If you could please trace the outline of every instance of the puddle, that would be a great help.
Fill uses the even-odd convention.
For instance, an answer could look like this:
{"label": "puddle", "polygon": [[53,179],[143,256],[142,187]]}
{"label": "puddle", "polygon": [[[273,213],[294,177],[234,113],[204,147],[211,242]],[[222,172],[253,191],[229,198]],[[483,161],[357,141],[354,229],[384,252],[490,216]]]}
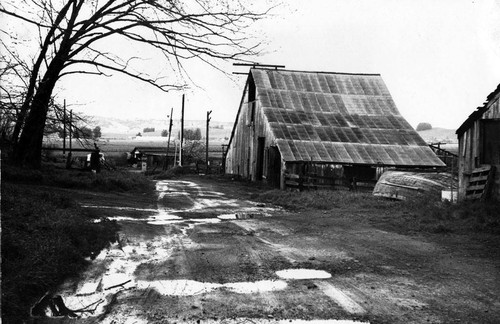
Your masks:
{"label": "puddle", "polygon": [[221,222],[221,219],[215,218],[187,218],[187,219],[178,217],[180,218],[176,219],[168,220],[152,220],[147,222],[148,224],[155,225],[166,225],[178,223],[191,223],[198,224],[217,223]]}
{"label": "puddle", "polygon": [[[93,208],[112,209],[118,211],[131,211],[149,213],[149,217],[133,217],[120,215],[109,217],[107,219],[124,222],[145,222],[152,225],[167,225],[185,222],[198,224],[199,223],[217,223],[223,220],[227,220],[250,219],[270,216],[272,212],[278,210],[277,208],[267,207],[261,204],[249,201],[227,198],[224,193],[209,191],[204,191],[197,184],[187,181],[158,181],[156,184],[156,189],[158,193],[158,204],[157,209],[146,208],[122,207],[87,205],[82,207]],[[175,199],[170,203],[166,205],[162,202],[169,198]],[[208,218],[198,217],[196,216],[203,216],[203,213],[207,214]],[[213,219],[214,215],[222,214]],[[186,204],[180,203],[185,200]],[[96,220],[97,223],[102,220]]]}
{"label": "puddle", "polygon": [[209,292],[222,286],[220,284],[199,282],[192,280],[184,280],[170,280],[148,281],[137,281],[137,289],[149,289],[153,288],[158,292],[163,295],[176,296],[191,296]]}
{"label": "puddle", "polygon": [[[150,281],[136,280],[134,273],[138,266],[145,262],[162,262],[170,257],[179,241],[186,246],[190,244],[186,231],[200,224],[215,224],[225,220],[254,218],[267,216],[276,209],[260,206],[252,202],[227,198],[224,194],[211,191],[203,191],[201,187],[189,181],[157,181],[156,187],[159,197],[157,209],[144,208],[84,205],[83,207],[116,210],[116,215],[107,219],[123,222],[138,222],[155,225],[181,224],[180,233],[147,242],[141,241],[131,245],[129,240],[117,242],[106,250],[102,250],[94,260],[94,270],[101,268],[98,276],[91,271],[82,275],[88,278],[75,282],[68,282],[59,287],[55,295],[47,295],[32,308],[32,315],[85,317],[102,315],[120,291],[137,289],[153,289],[164,295],[179,296],[189,296],[211,292],[218,289],[239,294],[249,294],[286,289],[287,283],[283,280],[266,280],[254,282],[237,282],[222,284],[196,281],[187,279]],[[160,200],[170,197],[185,199],[189,203],[189,207],[173,203],[169,206],[163,206]],[[130,211],[137,212],[137,217],[129,217],[134,215]],[[208,218],[195,218],[204,215]],[[181,212],[187,216],[182,218]],[[222,214],[217,217],[211,216]]]}
{"label": "puddle", "polygon": [[250,219],[266,217],[270,216],[271,215],[267,213],[249,212],[240,212],[242,213],[224,214],[217,216],[217,218],[224,220],[231,220]]}
{"label": "puddle", "polygon": [[283,324],[357,324],[369,324],[369,322],[364,322],[353,320],[339,320],[329,319],[323,320],[317,319],[319,320],[306,320],[297,319],[293,320],[280,320],[274,323]]}
{"label": "puddle", "polygon": [[322,270],[306,269],[287,269],[285,270],[276,271],[277,276],[283,279],[298,279],[296,280],[305,279],[326,279],[331,278],[331,274],[327,272]]}
{"label": "puddle", "polygon": [[237,216],[237,214],[223,214],[216,217],[222,220],[233,220],[238,219]]}
{"label": "puddle", "polygon": [[243,282],[223,284],[226,288],[233,292],[241,294],[247,294],[265,292],[280,290],[284,290],[287,286],[287,282],[280,280],[262,280],[264,281],[250,282]]}
{"label": "puddle", "polygon": [[81,205],[81,207],[85,208],[89,208],[108,209],[121,210],[130,211],[134,211],[153,212],[158,212],[158,209],[146,208],[124,207],[113,206],[109,206],[89,205]]}
{"label": "puddle", "polygon": [[285,289],[287,287],[287,283],[282,280],[267,280],[252,282],[240,282],[220,284],[214,283],[202,282],[191,280],[180,279],[178,280],[138,281],[137,286],[138,289],[154,289],[162,295],[177,296],[191,296],[210,292],[219,289],[225,289],[231,292],[241,294],[249,294],[281,290]]}

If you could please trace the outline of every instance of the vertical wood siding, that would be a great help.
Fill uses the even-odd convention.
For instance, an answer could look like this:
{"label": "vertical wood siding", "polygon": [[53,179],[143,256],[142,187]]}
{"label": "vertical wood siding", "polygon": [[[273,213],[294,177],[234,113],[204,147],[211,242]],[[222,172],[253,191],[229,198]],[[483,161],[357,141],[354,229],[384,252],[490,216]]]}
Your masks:
{"label": "vertical wood siding", "polygon": [[[465,191],[469,180],[469,176],[473,169],[485,163],[481,160],[483,156],[483,146],[484,140],[483,136],[482,123],[483,120],[500,120],[500,104],[499,95],[498,95],[487,104],[487,109],[480,118],[473,122],[469,128],[459,136],[459,155],[458,159],[459,163],[459,192],[460,198],[465,197]],[[493,164],[496,169],[493,190],[493,194],[498,200],[500,197],[500,163]],[[500,147],[494,148],[494,150],[500,151]],[[496,154],[500,154],[500,152],[493,152]]]}

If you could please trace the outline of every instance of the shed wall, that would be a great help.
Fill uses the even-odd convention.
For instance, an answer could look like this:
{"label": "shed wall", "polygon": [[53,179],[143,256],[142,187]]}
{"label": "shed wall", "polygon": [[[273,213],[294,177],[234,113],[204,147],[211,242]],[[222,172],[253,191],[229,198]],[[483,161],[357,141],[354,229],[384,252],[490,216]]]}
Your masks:
{"label": "shed wall", "polygon": [[[494,176],[494,183],[492,189],[492,196],[500,200],[500,139],[497,140],[495,134],[500,134],[500,105],[499,94],[487,104],[488,108],[479,119],[473,122],[469,128],[464,133],[459,136],[459,150],[458,154],[459,168],[459,197],[464,198],[471,171],[483,164],[493,165],[496,170]],[[485,134],[485,121],[493,122],[495,131],[491,132],[491,125],[489,134]],[[488,154],[485,156],[485,150],[488,150]],[[487,161],[484,160],[487,155]]]}

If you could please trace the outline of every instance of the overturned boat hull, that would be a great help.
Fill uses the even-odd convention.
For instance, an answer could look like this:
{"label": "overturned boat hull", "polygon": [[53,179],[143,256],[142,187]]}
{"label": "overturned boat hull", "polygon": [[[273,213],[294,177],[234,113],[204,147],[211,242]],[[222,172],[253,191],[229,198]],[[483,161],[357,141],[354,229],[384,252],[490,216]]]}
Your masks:
{"label": "overturned boat hull", "polygon": [[402,200],[423,195],[431,199],[440,200],[442,191],[450,191],[452,192],[457,190],[457,180],[450,173],[440,172],[421,172],[399,171],[386,171],[381,176],[375,186],[373,193],[376,196],[380,196],[389,198]]}

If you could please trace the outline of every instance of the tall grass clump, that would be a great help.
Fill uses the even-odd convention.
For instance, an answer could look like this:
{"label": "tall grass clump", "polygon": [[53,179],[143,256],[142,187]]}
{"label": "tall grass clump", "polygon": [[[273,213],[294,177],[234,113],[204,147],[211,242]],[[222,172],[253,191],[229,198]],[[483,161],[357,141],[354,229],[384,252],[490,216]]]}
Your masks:
{"label": "tall grass clump", "polygon": [[153,179],[158,180],[163,180],[174,179],[186,174],[189,173],[189,169],[181,166],[176,166],[174,167],[169,169],[165,171],[161,171],[161,172],[155,174],[151,174]]}
{"label": "tall grass clump", "polygon": [[401,202],[401,208],[407,216],[408,226],[418,230],[420,230],[437,233],[443,233],[454,232],[458,233],[471,232],[482,232],[496,234],[500,234],[500,201],[482,201],[464,200],[457,203],[452,203],[448,201],[435,201],[424,195]]}
{"label": "tall grass clump", "polygon": [[365,208],[385,208],[391,206],[393,202],[375,197],[369,193],[361,193],[349,191],[319,190],[297,192],[278,190],[274,189],[260,194],[256,199],[262,202],[275,204],[291,210],[301,210],[310,209],[327,210],[337,208],[352,207],[364,209]]}
{"label": "tall grass clump", "polygon": [[96,174],[93,174],[91,182],[90,187],[101,191],[152,191],[156,188],[152,181],[142,174],[120,171],[107,171]]}
{"label": "tall grass clump", "polygon": [[2,317],[5,323],[20,323],[28,317],[30,307],[49,290],[57,286],[66,278],[77,275],[86,264],[85,258],[94,256],[102,249],[115,239],[118,228],[116,222],[103,219],[99,222],[95,222],[91,216],[67,195],[58,194],[2,183],[2,235],[1,239],[2,255]]}

